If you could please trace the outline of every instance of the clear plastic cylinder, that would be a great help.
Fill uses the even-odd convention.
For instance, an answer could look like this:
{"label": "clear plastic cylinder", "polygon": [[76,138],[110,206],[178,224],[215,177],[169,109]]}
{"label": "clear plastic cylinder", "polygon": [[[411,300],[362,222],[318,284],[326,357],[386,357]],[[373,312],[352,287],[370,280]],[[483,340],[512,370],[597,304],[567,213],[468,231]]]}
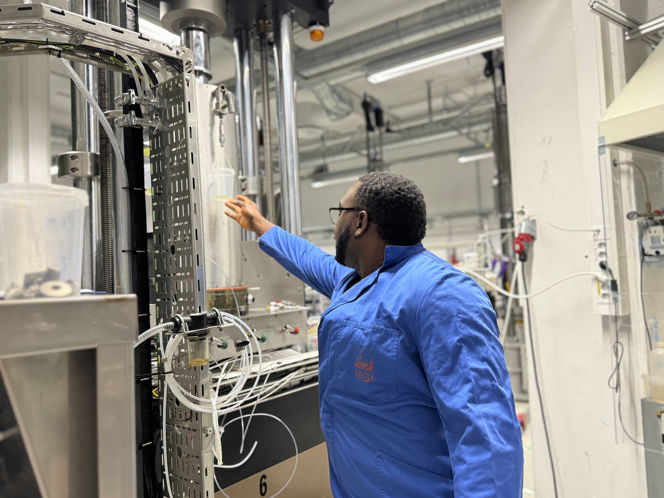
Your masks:
{"label": "clear plastic cylinder", "polygon": [[85,191],[71,187],[43,184],[15,184],[0,184],[0,232],[2,239],[0,246],[0,294],[6,298],[63,297],[79,294],[81,282],[85,212],[88,202],[88,197]]}
{"label": "clear plastic cylinder", "polygon": [[234,197],[236,181],[234,170],[229,168],[219,168],[208,171],[206,179],[207,183],[207,209],[205,239],[206,279],[207,290],[232,287],[238,285],[241,281],[240,260],[240,228],[238,224],[224,214],[226,210],[225,203]]}
{"label": "clear plastic cylinder", "polygon": [[191,334],[187,336],[187,340],[188,364],[191,366],[200,366],[208,364],[209,360],[209,335],[205,334]]}

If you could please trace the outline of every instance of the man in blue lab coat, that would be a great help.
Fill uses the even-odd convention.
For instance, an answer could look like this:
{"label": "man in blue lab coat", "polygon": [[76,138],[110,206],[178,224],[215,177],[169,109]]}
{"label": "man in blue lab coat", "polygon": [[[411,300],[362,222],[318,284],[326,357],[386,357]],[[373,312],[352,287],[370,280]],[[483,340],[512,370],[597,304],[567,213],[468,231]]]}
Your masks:
{"label": "man in blue lab coat", "polygon": [[260,247],[300,279],[331,299],[331,304],[323,314],[319,325],[320,397],[321,426],[327,440],[332,490],[336,497],[491,497],[512,498],[521,497],[523,457],[520,432],[494,313],[486,294],[472,279],[423,248],[421,241],[425,235],[426,209],[421,190],[407,178],[386,171],[364,175],[330,211],[334,227],[336,259],[305,240],[281,229],[262,217],[255,204],[245,197],[227,202],[229,216],[260,236]]}

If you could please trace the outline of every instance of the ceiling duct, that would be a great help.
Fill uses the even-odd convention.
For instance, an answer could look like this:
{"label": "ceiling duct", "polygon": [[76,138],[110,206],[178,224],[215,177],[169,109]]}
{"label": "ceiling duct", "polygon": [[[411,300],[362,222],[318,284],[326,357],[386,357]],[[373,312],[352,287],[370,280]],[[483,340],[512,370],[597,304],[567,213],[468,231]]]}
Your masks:
{"label": "ceiling duct", "polygon": [[298,53],[298,73],[303,77],[308,79],[371,59],[380,58],[412,45],[446,35],[458,30],[485,23],[493,23],[500,20],[501,14],[500,0],[450,0],[443,3],[387,23],[315,49]]}
{"label": "ceiling duct", "polygon": [[327,82],[321,82],[311,87],[311,89],[320,103],[329,118],[333,121],[345,118],[353,112],[353,104],[351,96],[340,87],[334,86]]}

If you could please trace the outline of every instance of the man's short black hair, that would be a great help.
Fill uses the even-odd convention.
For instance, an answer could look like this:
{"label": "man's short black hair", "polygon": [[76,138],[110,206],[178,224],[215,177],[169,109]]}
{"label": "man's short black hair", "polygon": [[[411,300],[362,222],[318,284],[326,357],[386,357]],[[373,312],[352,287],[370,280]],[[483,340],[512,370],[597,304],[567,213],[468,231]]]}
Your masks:
{"label": "man's short black hair", "polygon": [[404,176],[389,172],[370,172],[359,179],[360,184],[357,191],[356,198],[358,206],[368,212],[370,221],[374,222],[377,226],[379,237],[389,245],[399,245],[403,246],[417,244],[423,239],[426,231],[426,206],[422,192],[414,182]]}

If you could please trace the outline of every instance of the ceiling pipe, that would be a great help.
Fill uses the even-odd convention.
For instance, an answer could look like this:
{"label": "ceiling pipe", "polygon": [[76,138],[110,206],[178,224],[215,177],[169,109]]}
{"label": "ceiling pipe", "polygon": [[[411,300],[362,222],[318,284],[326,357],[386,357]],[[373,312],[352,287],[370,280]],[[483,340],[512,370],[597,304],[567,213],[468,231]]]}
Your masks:
{"label": "ceiling pipe", "polygon": [[[436,121],[403,129],[397,133],[386,134],[384,139],[383,150],[389,151],[456,137],[462,134],[491,130],[491,115],[484,113],[471,116],[461,122]],[[364,140],[355,140],[351,142],[345,142],[327,149],[323,156],[320,151],[300,155],[300,168],[305,169],[357,158],[363,155],[365,145]]]}
{"label": "ceiling pipe", "polygon": [[380,58],[422,42],[450,34],[454,31],[489,22],[493,23],[500,20],[501,8],[499,0],[450,0],[446,2],[378,26],[315,49],[298,53],[298,73],[304,78],[309,79],[373,59]]}

